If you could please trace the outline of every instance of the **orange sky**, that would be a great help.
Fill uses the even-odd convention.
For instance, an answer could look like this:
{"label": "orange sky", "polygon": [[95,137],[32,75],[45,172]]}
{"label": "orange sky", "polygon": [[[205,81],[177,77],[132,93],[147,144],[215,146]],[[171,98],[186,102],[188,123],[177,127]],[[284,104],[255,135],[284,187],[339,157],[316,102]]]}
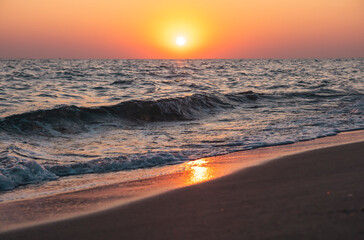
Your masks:
{"label": "orange sky", "polygon": [[[161,0],[5,0],[0,0],[0,58],[168,58],[277,58],[334,57],[364,57],[364,0],[307,0],[303,1],[285,0],[188,0],[181,1]],[[179,36],[184,36],[187,43],[183,46],[178,46],[174,40]]]}

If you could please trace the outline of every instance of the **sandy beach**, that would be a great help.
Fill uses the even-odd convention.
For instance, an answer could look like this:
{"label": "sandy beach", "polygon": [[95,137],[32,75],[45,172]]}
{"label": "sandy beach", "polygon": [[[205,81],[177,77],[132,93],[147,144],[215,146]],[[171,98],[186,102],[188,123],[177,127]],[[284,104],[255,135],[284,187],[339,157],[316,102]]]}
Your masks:
{"label": "sandy beach", "polygon": [[364,235],[364,190],[362,186],[364,178],[364,142],[355,143],[313,150],[288,156],[214,180],[186,187],[145,199],[91,214],[36,226],[0,233],[0,239],[192,239],[362,239]]}

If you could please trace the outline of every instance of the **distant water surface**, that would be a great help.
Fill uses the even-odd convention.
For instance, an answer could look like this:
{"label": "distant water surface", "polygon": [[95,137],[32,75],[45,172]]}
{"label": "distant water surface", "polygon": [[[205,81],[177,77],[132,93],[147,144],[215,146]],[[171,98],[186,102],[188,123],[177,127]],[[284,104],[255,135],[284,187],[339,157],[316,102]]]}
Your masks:
{"label": "distant water surface", "polygon": [[364,128],[363,114],[364,110],[364,59],[305,59],[301,60],[0,60],[0,190],[11,190],[21,185],[52,180],[60,181],[64,176],[122,171],[175,164],[203,157],[266,146],[291,143],[335,134],[344,131]]}

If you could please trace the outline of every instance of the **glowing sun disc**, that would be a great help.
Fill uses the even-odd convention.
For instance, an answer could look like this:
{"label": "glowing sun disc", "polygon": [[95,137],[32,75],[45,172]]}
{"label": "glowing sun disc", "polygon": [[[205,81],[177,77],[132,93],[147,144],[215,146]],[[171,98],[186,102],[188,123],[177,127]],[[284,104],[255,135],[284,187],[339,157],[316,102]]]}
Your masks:
{"label": "glowing sun disc", "polygon": [[180,46],[182,46],[186,44],[186,39],[184,37],[180,36],[181,37],[176,38],[176,44]]}

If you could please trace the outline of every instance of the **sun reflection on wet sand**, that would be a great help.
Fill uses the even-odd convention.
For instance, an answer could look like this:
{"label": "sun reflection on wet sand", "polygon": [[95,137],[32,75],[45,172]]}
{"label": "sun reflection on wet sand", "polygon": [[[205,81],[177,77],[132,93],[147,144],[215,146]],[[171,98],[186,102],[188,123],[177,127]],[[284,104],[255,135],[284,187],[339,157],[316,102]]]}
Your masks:
{"label": "sun reflection on wet sand", "polygon": [[186,174],[185,183],[187,185],[198,183],[214,178],[214,171],[212,166],[210,165],[208,160],[204,158],[197,160],[186,163],[186,167],[185,170]]}

